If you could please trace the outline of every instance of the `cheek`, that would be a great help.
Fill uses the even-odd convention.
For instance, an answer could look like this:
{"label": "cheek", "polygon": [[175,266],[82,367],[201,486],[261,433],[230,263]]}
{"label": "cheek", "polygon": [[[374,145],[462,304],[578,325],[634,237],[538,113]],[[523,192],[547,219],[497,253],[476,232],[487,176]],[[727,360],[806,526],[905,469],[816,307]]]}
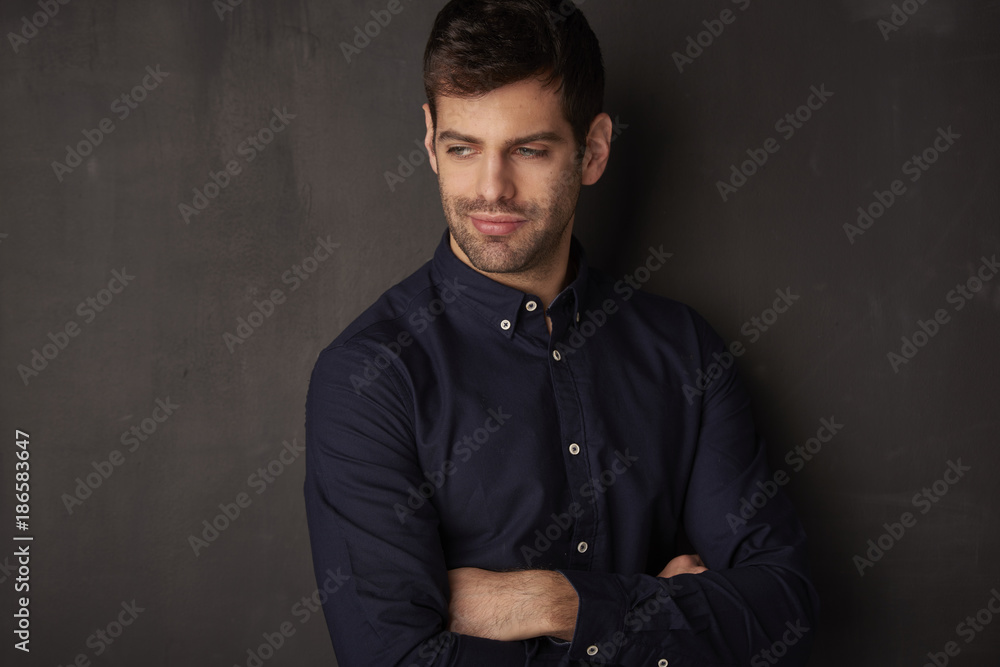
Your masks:
{"label": "cheek", "polygon": [[571,161],[567,161],[552,170],[549,179],[552,192],[562,191],[572,188],[575,183],[579,180],[579,170]]}
{"label": "cheek", "polygon": [[526,169],[518,175],[517,181],[518,191],[523,196],[539,202],[554,199],[574,181],[572,166],[556,163],[552,163],[542,168]]}
{"label": "cheek", "polygon": [[470,192],[473,192],[475,188],[475,180],[469,170],[456,169],[445,166],[444,169],[439,169],[439,185],[444,193],[453,196],[470,196]]}

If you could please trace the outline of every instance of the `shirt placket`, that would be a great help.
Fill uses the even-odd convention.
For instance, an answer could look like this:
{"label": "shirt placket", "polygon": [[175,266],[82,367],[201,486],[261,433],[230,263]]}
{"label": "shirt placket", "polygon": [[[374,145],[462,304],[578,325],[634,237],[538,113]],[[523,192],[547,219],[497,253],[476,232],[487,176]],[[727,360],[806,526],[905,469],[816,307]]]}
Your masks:
{"label": "shirt placket", "polygon": [[591,570],[595,556],[596,534],[598,522],[597,506],[592,497],[586,498],[580,494],[591,477],[590,460],[580,397],[573,376],[574,367],[582,367],[581,362],[573,357],[580,352],[572,354],[561,351],[571,349],[563,343],[570,326],[570,321],[573,316],[572,296],[561,301],[557,298],[546,313],[552,319],[552,333],[548,342],[548,362],[559,422],[561,441],[559,445],[562,451],[566,477],[569,485],[571,500],[567,511],[573,521],[573,529],[566,532],[568,542],[566,546],[568,569]]}

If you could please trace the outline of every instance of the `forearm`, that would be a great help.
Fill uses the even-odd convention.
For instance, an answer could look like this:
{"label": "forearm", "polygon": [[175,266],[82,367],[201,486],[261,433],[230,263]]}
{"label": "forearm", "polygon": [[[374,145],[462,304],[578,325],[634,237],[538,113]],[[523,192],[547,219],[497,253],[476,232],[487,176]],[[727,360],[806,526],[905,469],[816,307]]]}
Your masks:
{"label": "forearm", "polygon": [[560,573],[546,570],[532,570],[509,572],[494,572],[477,568],[460,568],[449,571],[451,594],[449,609],[449,629],[457,633],[504,641],[512,641],[550,635],[567,641],[573,638],[579,602],[576,592],[567,579]]}
{"label": "forearm", "polygon": [[[545,636],[555,637],[569,642],[573,639],[580,602],[579,596],[564,574],[543,569],[511,572],[497,572],[476,568],[459,568],[448,572],[451,595],[449,607],[449,629],[460,634],[507,641]],[[667,578],[686,573],[697,574],[707,570],[697,553],[674,557],[657,576]]]}

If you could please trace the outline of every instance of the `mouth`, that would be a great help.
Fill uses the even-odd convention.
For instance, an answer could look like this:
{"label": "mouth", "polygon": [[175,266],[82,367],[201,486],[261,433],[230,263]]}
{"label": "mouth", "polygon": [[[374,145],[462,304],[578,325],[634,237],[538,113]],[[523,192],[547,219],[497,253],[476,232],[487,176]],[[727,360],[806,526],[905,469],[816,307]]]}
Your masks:
{"label": "mouth", "polygon": [[474,226],[480,233],[491,236],[502,236],[507,235],[513,232],[528,220],[515,216],[507,215],[493,216],[489,216],[481,214],[474,214],[469,216]]}

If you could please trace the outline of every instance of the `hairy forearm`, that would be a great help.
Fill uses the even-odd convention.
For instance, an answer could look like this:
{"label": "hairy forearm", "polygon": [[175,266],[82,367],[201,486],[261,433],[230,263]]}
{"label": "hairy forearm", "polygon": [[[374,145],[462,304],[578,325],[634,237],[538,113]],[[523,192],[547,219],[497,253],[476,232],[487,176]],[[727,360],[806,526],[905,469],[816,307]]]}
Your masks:
{"label": "hairy forearm", "polygon": [[[478,568],[466,567],[452,570],[448,573],[451,592],[449,607],[449,630],[457,633],[504,641],[513,641],[543,636],[552,636],[569,642],[573,639],[579,605],[579,598],[574,588],[562,573],[545,570],[530,570],[510,572],[495,572]],[[701,573],[707,569],[697,553],[674,557],[658,576],[666,578],[685,573]]]}
{"label": "hairy forearm", "polygon": [[477,568],[460,568],[449,572],[451,595],[449,610],[449,630],[458,633],[505,641],[513,641],[548,635],[569,641],[573,636],[579,602],[577,594],[566,578],[561,573],[543,570],[531,570],[511,572],[494,572]]}

